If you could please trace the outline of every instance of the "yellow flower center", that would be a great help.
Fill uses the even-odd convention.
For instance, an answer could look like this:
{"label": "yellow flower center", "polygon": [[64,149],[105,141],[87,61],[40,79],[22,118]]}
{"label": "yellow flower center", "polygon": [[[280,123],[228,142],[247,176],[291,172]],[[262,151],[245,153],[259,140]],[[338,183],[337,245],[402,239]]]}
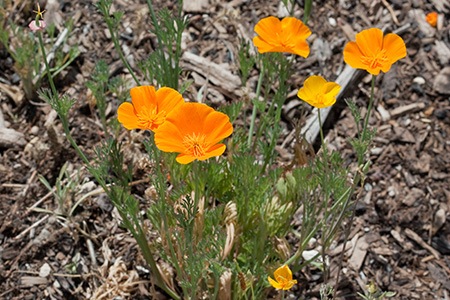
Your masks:
{"label": "yellow flower center", "polygon": [[206,153],[206,149],[208,148],[206,142],[206,135],[193,133],[193,134],[185,136],[183,140],[183,144],[186,148],[187,152],[192,154],[193,156],[198,157],[203,157]]}
{"label": "yellow flower center", "polygon": [[368,66],[372,69],[378,68],[383,66],[388,60],[385,49],[382,49],[382,50],[375,52],[377,53],[373,56],[362,56],[361,61],[362,59],[362,63]]}
{"label": "yellow flower center", "polygon": [[165,110],[158,112],[156,107],[155,106],[152,110],[146,107],[141,107],[140,111],[136,113],[138,120],[139,124],[142,128],[155,129],[165,121],[166,114]]}
{"label": "yellow flower center", "polygon": [[322,105],[324,104],[325,100],[324,94],[323,93],[320,93],[316,94],[316,99],[315,99],[317,104]]}

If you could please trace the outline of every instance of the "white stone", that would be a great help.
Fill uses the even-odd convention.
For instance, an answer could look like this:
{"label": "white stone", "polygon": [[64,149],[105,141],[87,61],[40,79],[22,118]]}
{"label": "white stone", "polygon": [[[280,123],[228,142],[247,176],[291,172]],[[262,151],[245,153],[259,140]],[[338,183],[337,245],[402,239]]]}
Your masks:
{"label": "white stone", "polygon": [[48,276],[50,274],[51,270],[51,268],[49,264],[48,263],[44,263],[41,267],[39,271],[39,276],[44,278]]}

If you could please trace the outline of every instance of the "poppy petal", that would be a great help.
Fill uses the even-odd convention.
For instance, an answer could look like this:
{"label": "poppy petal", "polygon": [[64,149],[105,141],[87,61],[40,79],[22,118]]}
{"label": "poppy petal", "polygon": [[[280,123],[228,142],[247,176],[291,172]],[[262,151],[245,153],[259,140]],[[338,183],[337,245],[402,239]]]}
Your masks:
{"label": "poppy petal", "polygon": [[311,101],[315,101],[316,96],[320,90],[321,92],[323,88],[323,87],[326,82],[326,81],[323,77],[313,75],[307,78],[304,83],[304,86],[299,90],[298,95],[299,98],[307,102]]}
{"label": "poppy petal", "polygon": [[126,129],[130,130],[135,129],[139,129],[139,123],[137,115],[136,117],[136,112],[133,105],[132,104],[128,102],[123,102],[119,107],[117,112],[118,114],[118,120]]}
{"label": "poppy petal", "polygon": [[301,56],[305,58],[309,56],[310,52],[310,49],[308,43],[305,41],[298,41],[298,42],[293,49],[293,53],[297,55]]}
{"label": "poppy petal", "polygon": [[174,124],[166,120],[158,129],[155,133],[155,143],[158,148],[162,151],[167,152],[185,152],[185,147],[182,142],[183,136],[178,127]]}
{"label": "poppy petal", "polygon": [[195,156],[188,154],[181,153],[176,157],[176,161],[181,164],[188,164],[195,160],[196,158]]}
{"label": "poppy petal", "polygon": [[276,281],[269,276],[268,275],[268,280],[271,285],[276,289],[282,289],[282,286]]}
{"label": "poppy petal", "polygon": [[274,273],[275,278],[278,280],[278,278],[282,278],[285,280],[292,280],[292,273],[290,269],[287,265],[283,265],[283,266],[277,269]]}
{"label": "poppy petal", "polygon": [[404,42],[402,38],[395,34],[391,33],[392,34],[388,34],[384,37],[383,46],[383,47],[386,51],[386,55],[389,59],[389,63],[392,64],[401,59],[405,57],[406,57],[407,53],[406,47]]}
{"label": "poppy petal", "polygon": [[334,82],[326,82],[324,86],[324,93],[327,95],[337,96],[341,88],[342,87],[338,84]]}
{"label": "poppy petal", "polygon": [[259,53],[276,52],[276,47],[262,39],[261,37],[257,36],[253,38],[253,42]]}
{"label": "poppy petal", "polygon": [[133,105],[136,111],[138,112],[140,111],[142,107],[148,107],[149,105],[152,107],[156,106],[156,95],[155,88],[152,86],[138,86],[130,89],[130,93]]}
{"label": "poppy petal", "polygon": [[308,38],[311,34],[312,33],[310,29],[300,20],[297,19],[293,17],[285,17],[281,22],[281,26],[284,34],[289,37],[293,39],[297,39],[299,38],[304,39]]}
{"label": "poppy petal", "polygon": [[280,41],[279,39],[279,35],[281,34],[282,29],[281,22],[278,18],[271,16],[262,19],[255,25],[254,30],[260,37],[264,42],[273,45],[278,45]]}
{"label": "poppy petal", "polygon": [[356,43],[351,41],[347,43],[343,51],[344,60],[347,64],[353,68],[358,69],[365,69],[366,67],[367,66],[363,63],[362,58],[364,55],[361,51]]}
{"label": "poppy petal", "polygon": [[362,31],[356,34],[356,43],[364,56],[373,57],[382,49],[383,45],[383,33],[381,29],[375,28],[371,28]]}
{"label": "poppy petal", "polygon": [[282,20],[282,26],[283,34],[282,36],[283,40],[283,44],[291,50],[290,52],[298,55],[303,57],[307,57],[310,52],[309,46],[306,40],[311,34],[311,32],[309,28],[303,24],[303,22],[295,18],[291,17],[287,17]]}
{"label": "poppy petal", "polygon": [[179,105],[183,104],[184,100],[181,94],[177,91],[171,88],[166,87],[162,87],[156,91],[156,96],[158,108],[158,112],[164,111],[169,112],[176,108]]}
{"label": "poppy petal", "polygon": [[207,150],[207,152],[205,156],[201,158],[198,159],[201,160],[205,160],[209,158],[222,155],[225,151],[226,149],[226,145],[222,144],[216,144]]}
{"label": "poppy petal", "polygon": [[229,121],[229,117],[225,114],[215,111],[208,115],[205,119],[205,133],[208,137],[208,142],[212,144],[216,144],[226,137],[232,134],[233,128]]}

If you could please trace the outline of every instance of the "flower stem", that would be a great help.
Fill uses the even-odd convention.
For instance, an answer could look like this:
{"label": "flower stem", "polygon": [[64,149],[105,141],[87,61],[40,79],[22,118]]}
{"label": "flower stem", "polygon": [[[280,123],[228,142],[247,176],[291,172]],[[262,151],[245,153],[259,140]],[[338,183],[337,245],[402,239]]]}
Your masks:
{"label": "flower stem", "polygon": [[313,0],[305,0],[304,6],[304,10],[303,23],[306,24],[308,23],[309,17],[311,13],[312,1]]}
{"label": "flower stem", "polygon": [[[47,58],[41,31],[38,35],[39,44],[42,54],[45,65],[47,75],[48,79],[51,89],[52,93],[52,97],[54,97],[56,101],[55,102],[57,106],[61,107],[61,100],[57,91],[51,74],[50,69]],[[79,156],[87,166],[89,169],[90,165],[90,162],[83,152],[79,147],[71,135],[70,130],[68,124],[67,115],[59,114],[63,127],[65,133],[68,140]]]}
{"label": "flower stem", "polygon": [[[254,128],[256,116],[257,107],[253,102],[253,109],[250,124],[248,140],[248,146],[250,149],[251,142],[252,144],[252,139]],[[262,63],[262,67],[261,68],[256,91],[255,101],[258,101],[261,89],[262,83],[264,76],[264,63]]]}
{"label": "flower stem", "polygon": [[46,53],[42,36],[42,34],[39,30],[38,35],[39,43],[40,47],[44,60],[46,71],[49,82],[53,95],[59,99],[59,95],[58,94],[51,75]]}
{"label": "flower stem", "polygon": [[371,91],[369,103],[367,111],[365,118],[362,135],[361,137],[363,142],[366,138],[367,132],[367,129],[372,108],[373,107],[374,97],[374,91],[375,81],[376,75],[372,75],[371,86]]}
{"label": "flower stem", "polygon": [[116,50],[121,60],[138,86],[140,85],[140,81],[137,78],[129,63],[125,57],[118,41],[113,22],[113,20],[111,19],[109,11],[110,5],[109,6],[105,3],[100,2],[99,3],[100,9],[102,13],[106,23]]}
{"label": "flower stem", "polygon": [[325,148],[326,148],[325,145],[324,135],[322,126],[323,124],[322,125],[321,114],[321,110],[322,109],[318,108],[318,115],[319,129],[321,141],[322,146],[324,150],[322,151],[326,151]]}

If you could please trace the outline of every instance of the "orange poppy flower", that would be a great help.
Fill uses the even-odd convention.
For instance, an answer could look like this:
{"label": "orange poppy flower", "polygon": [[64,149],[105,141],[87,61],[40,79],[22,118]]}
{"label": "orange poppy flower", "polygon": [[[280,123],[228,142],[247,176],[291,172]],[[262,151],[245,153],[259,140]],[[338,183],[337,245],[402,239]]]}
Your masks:
{"label": "orange poppy flower", "polygon": [[155,144],[161,151],[168,152],[175,152],[180,154],[176,158],[177,162],[183,164],[187,164],[195,160],[205,160],[212,157],[221,155],[225,150],[226,146],[218,142],[229,136],[234,131],[227,115],[216,111],[212,108],[204,104],[196,103],[185,103],[167,115],[166,120],[158,129],[155,133]]}
{"label": "orange poppy flower", "polygon": [[426,20],[432,27],[436,27],[438,18],[438,13],[436,12],[431,12],[426,15]]}
{"label": "orange poppy flower", "polygon": [[304,85],[298,92],[297,96],[312,106],[319,108],[324,108],[333,105],[336,101],[336,97],[339,92],[341,88],[340,85],[334,82],[327,82],[323,77],[314,75],[309,77],[305,80]]}
{"label": "orange poppy flower", "polygon": [[150,130],[155,131],[160,125],[164,123],[167,114],[178,106],[184,103],[184,101],[180,93],[171,88],[163,87],[156,91],[153,86],[139,86],[131,89],[130,91],[132,102],[133,103],[125,102],[120,105],[118,109],[118,120],[127,130],[137,129]]}
{"label": "orange poppy flower", "polygon": [[372,28],[370,29],[364,30],[357,34],[356,35],[356,42],[348,42],[345,47],[343,53],[345,62],[353,68],[362,69],[374,75],[378,75],[380,71],[387,72],[389,71],[393,63],[406,56],[406,47],[402,38],[395,34],[391,33],[383,37],[383,32],[377,28]]}
{"label": "orange poppy flower", "polygon": [[258,49],[259,53],[274,52],[285,52],[295,54],[306,58],[310,52],[309,46],[306,40],[311,34],[310,29],[301,21],[293,17],[286,17],[280,21],[278,18],[271,16],[260,20],[255,26],[254,31],[259,35],[253,38],[253,43]]}
{"label": "orange poppy flower", "polygon": [[275,280],[268,276],[268,280],[269,282],[274,288],[284,290],[288,290],[292,288],[296,283],[297,285],[297,280],[293,280],[293,278],[292,273],[290,269],[287,265],[284,265],[275,270],[274,274]]}

